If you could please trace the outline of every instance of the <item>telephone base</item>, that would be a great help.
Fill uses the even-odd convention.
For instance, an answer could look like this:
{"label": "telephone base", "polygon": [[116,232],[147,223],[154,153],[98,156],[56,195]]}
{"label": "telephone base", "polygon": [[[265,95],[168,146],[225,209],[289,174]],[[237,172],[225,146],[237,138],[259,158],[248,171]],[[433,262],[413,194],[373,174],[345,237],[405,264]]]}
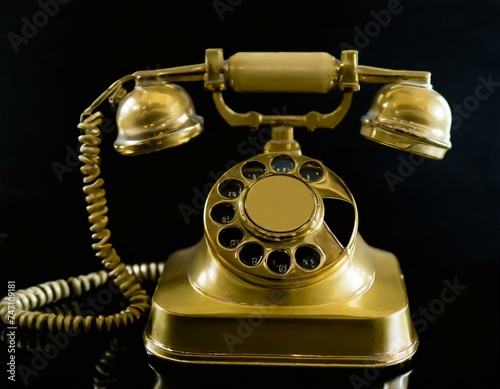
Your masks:
{"label": "telephone base", "polygon": [[[340,278],[348,275],[354,283],[353,274],[334,274],[312,285],[300,288],[269,289],[249,284],[233,275],[213,261],[203,241],[193,247],[176,252],[168,259],[152,301],[150,317],[144,333],[144,341],[147,352],[162,359],[179,362],[202,364],[271,365],[362,367],[382,367],[400,364],[410,359],[417,350],[418,340],[410,315],[404,280],[396,257],[391,253],[370,247],[359,236],[351,261],[345,266],[366,276],[365,286],[349,297],[339,295],[332,299],[322,291],[342,285]],[[205,289],[193,275],[197,266],[205,266]],[[240,302],[232,298],[244,289],[246,297],[253,290],[256,300]]]}

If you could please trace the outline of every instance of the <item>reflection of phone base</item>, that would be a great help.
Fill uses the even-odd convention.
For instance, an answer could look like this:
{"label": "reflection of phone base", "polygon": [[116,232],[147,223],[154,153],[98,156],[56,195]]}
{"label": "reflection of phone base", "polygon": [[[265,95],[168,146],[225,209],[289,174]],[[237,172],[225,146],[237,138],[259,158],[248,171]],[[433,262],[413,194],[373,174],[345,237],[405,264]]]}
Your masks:
{"label": "reflection of phone base", "polygon": [[404,281],[397,259],[391,253],[370,247],[358,234],[356,245],[349,261],[333,274],[314,284],[298,288],[269,289],[250,284],[236,277],[220,264],[211,254],[204,240],[193,247],[176,252],[167,260],[164,271],[153,298],[151,315],[144,334],[146,350],[157,357],[180,362],[239,364],[333,366],[388,366],[402,363],[415,353],[419,341],[410,316]]}

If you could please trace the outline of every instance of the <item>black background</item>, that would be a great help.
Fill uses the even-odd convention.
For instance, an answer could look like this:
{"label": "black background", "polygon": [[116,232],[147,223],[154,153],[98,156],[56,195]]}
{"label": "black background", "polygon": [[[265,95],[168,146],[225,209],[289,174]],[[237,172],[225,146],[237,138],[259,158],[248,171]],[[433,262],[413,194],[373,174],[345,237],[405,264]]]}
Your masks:
{"label": "black background", "polygon": [[[297,1],[118,1],[70,0],[43,20],[41,2],[0,0],[0,254],[3,296],[8,280],[14,280],[18,289],[55,279],[88,273],[101,268],[91,249],[80,173],[75,163],[79,114],[116,79],[137,70],[203,63],[205,48],[223,48],[225,58],[239,51],[324,51],[338,57],[346,43],[359,50],[359,63],[389,68],[431,71],[433,87],[447,99],[454,112],[451,150],[442,161],[413,159],[419,163],[408,170],[409,155],[366,140],[359,135],[359,117],[366,112],[378,86],[366,85],[356,94],[349,114],[335,130],[294,131],[304,154],[322,160],[347,182],[359,206],[361,234],[369,244],[396,253],[404,273],[412,311],[419,324],[420,347],[412,362],[409,388],[470,388],[499,387],[498,263],[500,258],[500,119],[498,114],[500,73],[500,2],[496,1]],[[194,244],[202,236],[201,215],[193,215],[187,223],[178,209],[180,204],[196,207],[196,193],[213,183],[212,176],[225,170],[229,163],[247,158],[237,149],[251,134],[247,128],[230,128],[220,117],[200,82],[184,85],[193,98],[197,112],[205,118],[205,132],[185,146],[141,157],[122,157],[113,151],[114,131],[103,135],[102,156],[113,242],[125,263],[163,261],[171,251]],[[175,368],[169,373],[171,387],[195,387],[242,387],[274,385],[294,387],[354,387],[349,372],[290,369],[273,369],[269,379],[247,371],[201,368],[193,372]],[[107,343],[107,339],[77,337],[29,382],[30,387],[91,387],[96,362]],[[228,100],[236,110],[256,109],[294,114],[314,109],[326,113],[336,105],[338,96],[235,96],[228,93]],[[147,362],[139,331],[126,337],[128,350],[116,369],[117,387],[154,387],[155,377]],[[447,281],[468,287],[436,314]],[[359,371],[363,387],[382,387],[374,372]],[[17,363],[29,366],[34,353],[19,349]],[[478,93],[481,78],[494,81],[487,98],[485,87]],[[385,22],[376,19],[391,6],[396,10]],[[387,172],[399,175],[403,181],[388,185]],[[25,25],[38,16],[37,32],[27,31]],[[11,44],[24,33],[23,43]],[[103,112],[112,119],[112,112],[104,106]],[[2,367],[2,386],[7,375]],[[429,308],[430,318],[422,315]]]}

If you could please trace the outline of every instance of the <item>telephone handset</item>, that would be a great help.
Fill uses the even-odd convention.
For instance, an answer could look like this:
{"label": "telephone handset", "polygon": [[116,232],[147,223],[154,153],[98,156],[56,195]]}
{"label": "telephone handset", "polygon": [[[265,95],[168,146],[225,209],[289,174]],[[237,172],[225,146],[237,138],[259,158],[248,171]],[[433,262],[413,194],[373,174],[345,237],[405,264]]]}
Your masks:
{"label": "telephone handset", "polygon": [[[328,366],[390,366],[409,360],[417,350],[418,337],[411,321],[404,281],[397,258],[393,254],[369,246],[358,233],[358,215],[355,201],[344,181],[319,160],[304,155],[293,135],[294,128],[334,128],[348,111],[353,95],[363,83],[387,83],[377,94],[368,113],[361,118],[361,135],[388,146],[440,160],[450,148],[451,112],[446,100],[431,88],[429,72],[387,69],[358,65],[358,51],[344,50],[339,60],[327,53],[297,52],[241,52],[224,59],[222,49],[207,49],[204,63],[165,69],[135,72],[116,81],[82,114],[80,128],[82,172],[95,252],[107,270],[80,277],[50,282],[18,292],[17,323],[21,327],[39,330],[62,331],[79,328],[88,331],[111,331],[147,316],[144,341],[147,352],[161,359],[192,363]],[[195,113],[190,96],[176,82],[202,81],[222,117],[232,126],[246,126],[256,130],[263,125],[271,126],[271,139],[265,144],[263,153],[233,166],[218,179],[207,196],[203,218],[204,234],[195,246],[173,252],[165,262],[136,265],[124,265],[110,242],[110,233],[107,227],[107,210],[99,157],[101,113],[93,111],[106,100],[117,105],[118,135],[113,147],[123,155],[138,155],[183,144],[203,131],[203,118]],[[254,111],[239,113],[231,109],[222,98],[227,87],[239,92],[327,93],[333,90],[343,92],[339,106],[329,113],[310,112],[304,115],[264,115]],[[102,285],[109,278],[113,279],[129,302],[129,307],[114,315],[93,317],[55,315],[35,311],[36,307],[85,292],[90,288]],[[141,284],[145,280],[159,280],[151,301]],[[4,298],[0,304],[2,319],[7,318],[7,302]],[[136,83],[129,93],[123,85],[131,80]]]}

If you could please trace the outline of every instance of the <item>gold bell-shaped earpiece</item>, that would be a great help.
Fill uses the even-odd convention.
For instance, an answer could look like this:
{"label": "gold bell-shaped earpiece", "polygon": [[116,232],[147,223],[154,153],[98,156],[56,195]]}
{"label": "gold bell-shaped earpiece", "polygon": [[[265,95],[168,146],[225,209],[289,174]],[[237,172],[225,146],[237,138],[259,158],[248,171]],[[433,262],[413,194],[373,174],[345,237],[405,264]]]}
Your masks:
{"label": "gold bell-shaped earpiece", "polygon": [[402,84],[390,84],[385,86],[377,93],[367,114],[362,117],[361,134],[367,138],[386,145],[402,150],[435,159],[442,159],[447,151],[451,148],[450,136],[451,122],[451,110],[446,100],[429,86],[420,86],[401,83]]}
{"label": "gold bell-shaped earpiece", "polygon": [[137,86],[120,101],[117,112],[117,118],[118,136],[114,143],[115,149],[123,155],[138,155],[152,152],[176,146],[188,141],[202,132],[203,128],[203,118],[195,114],[191,98],[183,88],[174,84]]}

